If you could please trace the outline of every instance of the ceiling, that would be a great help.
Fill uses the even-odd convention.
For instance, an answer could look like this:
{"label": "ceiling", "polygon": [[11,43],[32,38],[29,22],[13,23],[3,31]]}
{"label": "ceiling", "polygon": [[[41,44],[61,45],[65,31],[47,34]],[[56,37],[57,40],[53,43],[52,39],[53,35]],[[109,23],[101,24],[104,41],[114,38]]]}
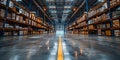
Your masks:
{"label": "ceiling", "polygon": [[[76,18],[79,18],[86,10],[86,2],[87,0],[33,0],[31,1],[36,1],[38,4],[44,11],[48,17],[49,19],[50,17],[49,21],[50,20],[55,24],[63,24],[63,25],[72,23],[74,21],[78,19]],[[88,7],[90,8],[94,6],[96,5],[94,4],[97,4],[101,1],[103,0],[88,0],[88,5],[90,5]],[[29,5],[29,1],[31,0],[22,0],[24,1],[28,1],[28,5]],[[36,10],[36,8],[31,9],[34,10]]]}
{"label": "ceiling", "polygon": [[[48,15],[50,15],[50,17],[53,21],[54,19],[55,24],[56,24],[60,23],[61,25],[61,23],[64,24],[69,22],[69,20],[72,20],[72,17],[73,19],[75,15],[76,17],[75,18],[76,18],[80,16],[81,15],[83,15],[81,14],[85,11],[85,2],[83,5],[81,6],[81,4],[86,1],[84,0],[37,0],[40,4],[43,8],[44,6],[43,10],[45,8],[47,11]],[[94,2],[94,4],[95,4],[97,0],[87,0],[89,1],[89,5],[92,6]],[[76,14],[77,15],[79,16],[76,16]],[[80,9],[80,5],[81,7]]]}

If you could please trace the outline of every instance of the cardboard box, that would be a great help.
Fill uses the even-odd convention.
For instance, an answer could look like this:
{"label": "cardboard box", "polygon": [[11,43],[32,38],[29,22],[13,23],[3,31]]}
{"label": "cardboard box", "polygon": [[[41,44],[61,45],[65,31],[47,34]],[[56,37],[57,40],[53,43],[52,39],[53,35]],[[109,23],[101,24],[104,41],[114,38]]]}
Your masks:
{"label": "cardboard box", "polygon": [[102,35],[102,33],[101,29],[98,29],[98,35]]}
{"label": "cardboard box", "polygon": [[90,24],[89,29],[95,29],[94,26],[95,25],[91,25]]}
{"label": "cardboard box", "polygon": [[114,20],[113,23],[113,27],[120,27],[120,21],[118,20]]}
{"label": "cardboard box", "polygon": [[7,36],[11,36],[13,34],[10,32],[5,32],[4,35]]}
{"label": "cardboard box", "polygon": [[4,9],[0,9],[0,16],[3,17],[5,16],[5,10]]}
{"label": "cardboard box", "polygon": [[18,32],[14,32],[14,34],[12,35],[17,36],[18,34]]}
{"label": "cardboard box", "polygon": [[114,35],[116,36],[120,36],[120,30],[114,30]]}
{"label": "cardboard box", "polygon": [[111,36],[111,31],[110,30],[106,30],[106,34],[107,36]]}
{"label": "cardboard box", "polygon": [[19,22],[23,23],[23,17],[21,16],[19,16]]}
{"label": "cardboard box", "polygon": [[102,28],[106,28],[106,24],[102,24]]}
{"label": "cardboard box", "polygon": [[16,21],[19,21],[19,15],[16,15]]}
{"label": "cardboard box", "polygon": [[5,28],[13,28],[13,26],[9,24],[5,24]]}
{"label": "cardboard box", "polygon": [[14,13],[12,13],[12,19],[15,20],[16,18],[16,14]]}
{"label": "cardboard box", "polygon": [[7,19],[12,19],[12,14],[10,13],[7,14]]}
{"label": "cardboard box", "polygon": [[26,35],[28,34],[28,31],[23,31],[23,34]]}
{"label": "cardboard box", "polygon": [[0,0],[0,3],[6,5],[7,4],[7,0]]}
{"label": "cardboard box", "polygon": [[28,20],[28,24],[31,24],[31,20]]}
{"label": "cardboard box", "polygon": [[25,23],[28,24],[28,19],[26,17]]}
{"label": "cardboard box", "polygon": [[19,34],[22,35],[23,35],[23,31],[19,31]]}
{"label": "cardboard box", "polygon": [[105,25],[108,27],[106,28],[110,28],[110,23],[109,23]]}

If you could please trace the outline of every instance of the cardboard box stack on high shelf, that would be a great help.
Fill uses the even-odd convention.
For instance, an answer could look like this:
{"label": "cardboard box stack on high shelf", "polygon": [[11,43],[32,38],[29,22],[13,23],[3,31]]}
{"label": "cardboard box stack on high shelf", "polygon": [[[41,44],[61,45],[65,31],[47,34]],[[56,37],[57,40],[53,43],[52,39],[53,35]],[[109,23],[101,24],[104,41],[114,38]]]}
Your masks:
{"label": "cardboard box stack on high shelf", "polygon": [[113,23],[113,27],[120,27],[120,20],[118,19],[119,20],[114,20]]}
{"label": "cardboard box stack on high shelf", "polygon": [[5,10],[4,9],[0,9],[0,19],[1,19],[0,22],[0,28],[3,28],[3,22],[1,18],[3,18],[4,18],[5,12]]}
{"label": "cardboard box stack on high shelf", "polygon": [[89,25],[89,29],[95,29],[94,25]]}
{"label": "cardboard box stack on high shelf", "polygon": [[5,23],[5,28],[15,28],[13,26],[7,23]]}
{"label": "cardboard box stack on high shelf", "polygon": [[116,36],[120,36],[120,30],[114,30],[114,35]]}
{"label": "cardboard box stack on high shelf", "polygon": [[[119,20],[114,20],[113,23],[113,28],[120,28],[120,20],[118,19]],[[114,32],[115,37],[116,36],[120,36],[120,29],[115,29]]]}
{"label": "cardboard box stack on high shelf", "polygon": [[0,0],[0,3],[4,5],[6,5],[7,0]]}
{"label": "cardboard box stack on high shelf", "polygon": [[16,14],[14,13],[12,13],[12,20],[16,20]]}
{"label": "cardboard box stack on high shelf", "polygon": [[0,9],[0,16],[4,18],[5,14],[5,10],[4,9]]}
{"label": "cardboard box stack on high shelf", "polygon": [[101,7],[95,10],[91,10],[88,14],[88,17],[90,17],[100,12],[102,12],[106,9],[108,8],[107,3],[104,3]]}
{"label": "cardboard box stack on high shelf", "polygon": [[7,19],[9,19],[9,21],[12,17],[12,14],[9,12],[7,15]]}
{"label": "cardboard box stack on high shelf", "polygon": [[5,32],[4,34],[5,36],[9,36],[13,33],[11,32]]}
{"label": "cardboard box stack on high shelf", "polygon": [[113,6],[120,3],[120,0],[111,0],[110,2],[110,6]]}

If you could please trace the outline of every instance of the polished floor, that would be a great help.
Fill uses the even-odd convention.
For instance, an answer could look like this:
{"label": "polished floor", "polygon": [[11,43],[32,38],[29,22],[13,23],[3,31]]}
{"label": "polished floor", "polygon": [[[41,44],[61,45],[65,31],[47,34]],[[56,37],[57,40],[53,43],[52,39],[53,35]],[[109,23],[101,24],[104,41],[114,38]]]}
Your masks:
{"label": "polished floor", "polygon": [[53,34],[45,34],[43,35],[39,35],[23,36],[18,36],[10,37],[12,36],[6,37],[0,37],[0,60],[58,60],[59,56],[58,57],[59,51],[59,46],[58,48],[59,42],[59,37],[60,39],[61,37],[62,42],[61,40],[62,48],[63,60],[120,60],[120,38],[100,36],[89,35],[91,36],[85,35],[75,35],[69,34],[63,35],[60,37],[57,35]]}

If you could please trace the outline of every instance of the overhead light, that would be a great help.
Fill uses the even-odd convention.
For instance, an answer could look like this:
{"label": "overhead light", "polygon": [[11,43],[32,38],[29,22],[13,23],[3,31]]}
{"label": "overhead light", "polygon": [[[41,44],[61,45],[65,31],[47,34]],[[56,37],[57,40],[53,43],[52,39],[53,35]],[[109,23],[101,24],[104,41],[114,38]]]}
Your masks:
{"label": "overhead light", "polygon": [[74,0],[66,0],[66,2],[72,2]]}
{"label": "overhead light", "polygon": [[56,6],[49,6],[49,8],[56,8]]}
{"label": "overhead light", "polygon": [[78,9],[74,8],[73,7],[73,11],[76,11]]}
{"label": "overhead light", "polygon": [[57,13],[57,11],[51,11],[51,13]]}
{"label": "overhead light", "polygon": [[64,8],[71,8],[71,6],[64,6]]}
{"label": "overhead light", "polygon": [[46,0],[47,2],[51,2],[55,0]]}
{"label": "overhead light", "polygon": [[69,10],[64,10],[63,13],[69,13],[71,11]]}
{"label": "overhead light", "polygon": [[18,1],[23,1],[21,0],[15,0]]}
{"label": "overhead light", "polygon": [[46,11],[47,10],[44,6],[43,10]]}
{"label": "overhead light", "polygon": [[104,2],[106,0],[98,0],[98,2]]}

